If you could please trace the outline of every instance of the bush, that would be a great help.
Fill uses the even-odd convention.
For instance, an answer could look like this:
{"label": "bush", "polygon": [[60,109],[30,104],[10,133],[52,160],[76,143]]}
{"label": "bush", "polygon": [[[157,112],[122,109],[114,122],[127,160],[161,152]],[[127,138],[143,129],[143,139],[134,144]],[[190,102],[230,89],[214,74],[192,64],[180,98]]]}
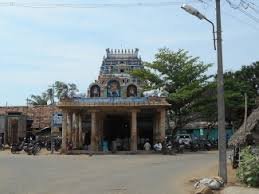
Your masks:
{"label": "bush", "polygon": [[257,187],[259,186],[259,160],[257,156],[252,153],[251,147],[249,146],[242,150],[240,156],[240,160],[239,167],[237,171],[237,175],[240,181],[243,183],[247,184],[248,186]]}

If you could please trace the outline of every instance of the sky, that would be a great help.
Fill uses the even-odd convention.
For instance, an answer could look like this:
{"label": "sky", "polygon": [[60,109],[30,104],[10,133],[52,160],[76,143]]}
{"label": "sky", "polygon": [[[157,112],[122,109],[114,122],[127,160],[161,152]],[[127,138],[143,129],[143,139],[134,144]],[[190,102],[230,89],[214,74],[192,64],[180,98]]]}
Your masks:
{"label": "sky", "polygon": [[[207,73],[212,74],[216,73],[216,52],[213,47],[212,28],[210,24],[183,11],[180,7],[182,3],[187,3],[198,9],[212,21],[215,22],[214,0],[202,0],[209,4],[203,3],[199,0],[116,0],[85,0],[78,1],[74,0],[58,1],[53,0],[13,1],[19,3],[27,2],[40,3],[91,3],[95,4],[106,3],[127,3],[174,2],[178,2],[170,6],[159,6],[148,7],[144,6],[130,7],[123,7],[87,8],[82,9],[76,8],[34,8],[1,6],[1,3],[9,1],[0,0],[0,81],[1,85],[0,96],[0,106],[26,105],[26,99],[32,94],[40,94],[57,80],[77,84],[81,93],[86,92],[90,83],[97,79],[100,67],[106,48],[121,49],[130,49],[139,48],[142,61],[152,61],[159,48],[167,47],[172,50],[185,49],[193,56],[197,56],[206,63],[214,63]],[[259,60],[259,19],[257,23],[238,10],[232,9],[226,1],[222,0],[223,61],[225,71],[236,71],[243,65],[247,65]],[[245,11],[259,18],[259,14],[251,9]],[[236,4],[239,0],[231,0]],[[255,1],[257,6],[259,11],[259,3]]]}

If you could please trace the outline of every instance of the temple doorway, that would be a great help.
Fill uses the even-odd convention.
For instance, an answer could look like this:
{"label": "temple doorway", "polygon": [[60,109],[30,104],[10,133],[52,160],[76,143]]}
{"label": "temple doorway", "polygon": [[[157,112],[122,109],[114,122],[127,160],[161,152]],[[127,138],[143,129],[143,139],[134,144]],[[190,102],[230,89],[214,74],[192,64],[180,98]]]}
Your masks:
{"label": "temple doorway", "polygon": [[103,137],[103,150],[110,150],[114,149],[114,145],[116,142],[116,150],[121,151],[126,151],[130,150],[130,127],[131,129],[130,123],[130,119],[128,115],[117,115],[113,114],[115,115],[107,115],[105,119],[104,118]]}

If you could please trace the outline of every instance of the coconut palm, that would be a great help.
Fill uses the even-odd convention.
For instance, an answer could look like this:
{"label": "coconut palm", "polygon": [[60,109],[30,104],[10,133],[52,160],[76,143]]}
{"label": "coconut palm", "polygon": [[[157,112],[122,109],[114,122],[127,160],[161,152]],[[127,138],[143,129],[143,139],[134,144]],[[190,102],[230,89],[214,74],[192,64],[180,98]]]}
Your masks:
{"label": "coconut palm", "polygon": [[35,105],[47,105],[48,99],[48,97],[46,93],[45,92],[41,94],[43,95],[31,95],[30,99],[28,99],[28,104]]}

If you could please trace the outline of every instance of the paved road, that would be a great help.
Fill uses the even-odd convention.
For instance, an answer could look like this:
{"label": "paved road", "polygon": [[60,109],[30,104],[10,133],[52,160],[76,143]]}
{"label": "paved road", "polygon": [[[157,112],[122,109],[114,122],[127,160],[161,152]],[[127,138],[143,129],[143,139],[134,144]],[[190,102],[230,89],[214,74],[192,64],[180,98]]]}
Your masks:
{"label": "paved road", "polygon": [[85,155],[77,156],[59,155],[49,156],[43,155],[39,156],[13,155],[0,152],[0,194],[81,194],[170,194],[174,193],[177,194],[188,193],[184,187],[183,180],[193,172],[202,169],[208,169],[217,163],[217,156],[216,152],[188,154],[172,156],[156,155],[118,155],[94,156],[90,157]]}

